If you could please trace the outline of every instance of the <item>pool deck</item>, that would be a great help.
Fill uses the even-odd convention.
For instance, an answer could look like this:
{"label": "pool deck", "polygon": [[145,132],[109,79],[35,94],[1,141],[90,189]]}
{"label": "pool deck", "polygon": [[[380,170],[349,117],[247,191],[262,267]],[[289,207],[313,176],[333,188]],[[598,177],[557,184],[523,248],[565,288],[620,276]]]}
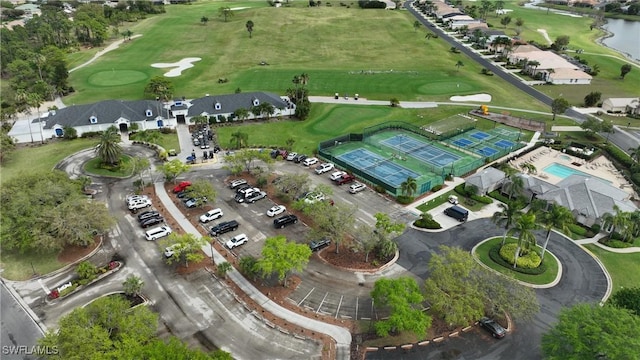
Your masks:
{"label": "pool deck", "polygon": [[[581,172],[610,181],[612,185],[623,190],[636,197],[637,197],[630,183],[626,181],[620,172],[606,157],[600,156],[589,162],[585,160],[543,146],[514,160],[510,161],[510,165],[521,171],[526,171],[520,167],[525,163],[529,163],[534,165],[538,172],[530,174],[554,185],[560,182],[562,178],[547,173],[542,170],[553,163],[557,163]],[[579,163],[580,166],[574,165]]]}

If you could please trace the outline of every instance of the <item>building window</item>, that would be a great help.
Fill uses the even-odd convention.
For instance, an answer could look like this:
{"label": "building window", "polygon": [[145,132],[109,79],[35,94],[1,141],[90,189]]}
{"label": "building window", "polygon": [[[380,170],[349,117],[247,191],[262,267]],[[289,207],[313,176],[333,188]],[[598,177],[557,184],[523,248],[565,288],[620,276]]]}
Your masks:
{"label": "building window", "polygon": [[91,124],[96,124],[97,122],[97,117],[95,116],[91,116],[89,119]]}
{"label": "building window", "polygon": [[258,106],[260,103],[261,102],[257,99],[254,99],[253,102],[253,106]]}
{"label": "building window", "polygon": [[153,112],[149,109],[147,109],[146,112],[146,117],[150,117],[153,116],[152,113]]}
{"label": "building window", "polygon": [[214,106],[215,110],[221,110],[221,104],[217,102],[216,102]]}
{"label": "building window", "polygon": [[174,104],[176,107],[182,106],[182,101],[178,100],[176,100]]}

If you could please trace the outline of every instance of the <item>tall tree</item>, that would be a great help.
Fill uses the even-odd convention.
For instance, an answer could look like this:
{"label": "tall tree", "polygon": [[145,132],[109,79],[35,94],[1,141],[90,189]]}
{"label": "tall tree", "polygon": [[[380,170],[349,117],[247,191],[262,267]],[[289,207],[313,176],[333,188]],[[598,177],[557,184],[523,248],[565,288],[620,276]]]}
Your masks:
{"label": "tall tree", "polygon": [[121,142],[121,137],[117,130],[113,125],[106,130],[102,132],[99,143],[95,147],[95,152],[100,158],[104,164],[113,165],[118,164],[123,153],[123,150],[119,143]]}
{"label": "tall tree", "polygon": [[401,183],[401,191],[403,195],[409,197],[409,198],[413,196],[413,195],[417,190],[417,185],[416,180],[412,177],[408,177],[405,181]]}
{"label": "tall tree", "polygon": [[542,340],[542,351],[547,359],[635,359],[640,352],[640,343],[637,338],[640,331],[640,317],[634,315],[628,310],[610,306],[599,306],[595,304],[579,304],[569,308],[563,309],[560,313],[557,324],[544,334]]}
{"label": "tall tree", "polygon": [[626,287],[618,290],[610,297],[607,303],[614,306],[619,308],[626,309],[632,312],[637,316],[640,316],[640,287],[631,287],[633,288]]}
{"label": "tall tree", "polygon": [[202,16],[200,21],[201,21],[202,24],[205,25],[208,23],[209,19],[208,17],[204,16]]}
{"label": "tall tree", "polygon": [[402,277],[394,279],[382,278],[375,282],[371,295],[375,302],[376,306],[386,307],[390,308],[390,315],[387,319],[378,321],[374,325],[378,336],[385,337],[391,334],[396,334],[401,331],[409,331],[415,334],[420,338],[424,338],[426,331],[431,325],[431,317],[422,311],[424,298],[416,281],[410,277]]}
{"label": "tall tree", "polygon": [[248,32],[250,36],[250,38],[252,37],[252,33],[254,29],[254,22],[252,20],[248,20],[245,25]]}
{"label": "tall tree", "polygon": [[[329,238],[336,244],[336,253],[339,253],[339,247],[347,233],[352,229],[355,222],[355,213],[358,207],[339,204],[332,206],[328,201],[320,201],[304,207],[303,211],[313,219],[313,224],[310,236],[314,239]],[[305,203],[303,200],[301,203]]]}
{"label": "tall tree", "polygon": [[630,153],[631,158],[636,162],[640,162],[640,144],[638,147],[634,148],[630,148],[628,149]]}
{"label": "tall tree", "polygon": [[274,273],[276,273],[280,282],[286,287],[288,274],[293,270],[302,271],[307,264],[312,254],[311,249],[305,244],[298,244],[294,242],[288,242],[284,236],[280,235],[275,237],[267,238],[262,250],[262,258],[259,259],[256,265],[264,277],[269,276]]}
{"label": "tall tree", "polygon": [[504,16],[506,17],[502,17],[500,21],[501,25],[503,25],[505,29],[510,24],[512,19],[511,18],[510,16]]}
{"label": "tall tree", "polygon": [[573,215],[570,210],[565,207],[556,204],[552,204],[549,209],[545,209],[537,213],[536,219],[541,223],[543,227],[547,232],[541,255],[542,262],[544,259],[547,247],[551,234],[551,230],[555,228],[559,229],[562,233],[566,235],[570,234],[569,226],[575,222]]}
{"label": "tall tree", "polygon": [[522,214],[516,218],[513,228],[507,233],[510,235],[517,235],[517,247],[514,256],[514,263],[513,268],[517,267],[517,261],[520,255],[522,249],[529,250],[536,245],[536,238],[533,232],[536,228],[536,218],[535,214]]}
{"label": "tall tree", "polygon": [[201,207],[207,202],[212,204],[216,202],[217,192],[211,183],[211,182],[206,179],[198,179],[194,180],[189,188],[189,196],[197,199],[196,206]]}
{"label": "tall tree", "polygon": [[163,164],[160,169],[163,174],[164,174],[166,181],[174,181],[181,174],[189,170],[189,166],[184,163],[178,159],[174,159]]}
{"label": "tall tree", "polygon": [[233,17],[235,15],[233,11],[232,11],[230,7],[222,7],[218,9],[219,16],[220,16],[224,18],[224,22],[227,22],[229,18]]}
{"label": "tall tree", "polygon": [[145,172],[149,170],[151,166],[148,158],[146,157],[134,156],[136,157],[131,158],[129,162],[125,166],[127,170],[131,172],[132,176],[138,176],[138,182],[140,188],[144,186],[144,181],[143,177]]}
{"label": "tall tree", "polygon": [[151,78],[149,82],[146,86],[144,92],[145,95],[150,98],[165,101],[167,101],[173,97],[174,86],[172,82],[163,76],[156,76]]}
{"label": "tall tree", "polygon": [[508,232],[514,224],[516,217],[520,214],[519,210],[522,204],[517,200],[512,201],[508,201],[504,203],[498,203],[498,207],[502,210],[495,212],[492,216],[492,220],[496,225],[504,228],[505,230],[503,235],[502,244],[504,246],[506,238]]}
{"label": "tall tree", "polygon": [[584,99],[584,103],[586,107],[591,107],[597,104],[600,100],[602,95],[601,93],[596,91],[593,91],[586,95]]}
{"label": "tall tree", "polygon": [[458,72],[461,66],[462,68],[464,65],[464,63],[460,60],[458,60],[455,66],[456,66],[457,70]]}
{"label": "tall tree", "polygon": [[570,105],[568,101],[566,99],[562,98],[557,98],[552,101],[551,105],[551,109],[553,114],[553,116],[552,120],[554,121],[556,117],[556,115],[560,113],[560,114],[565,112],[569,107]]}
{"label": "tall tree", "polygon": [[620,75],[621,79],[624,79],[626,75],[630,72],[632,68],[630,64],[625,64],[621,66]]}
{"label": "tall tree", "polygon": [[247,146],[248,138],[248,133],[239,130],[231,134],[231,143],[235,143],[235,147],[236,149],[240,149],[246,146]]}
{"label": "tall tree", "polygon": [[180,234],[173,232],[165,239],[161,241],[161,244],[166,247],[171,247],[173,251],[173,255],[166,259],[166,263],[170,264],[184,261],[184,266],[188,267],[190,262],[194,262],[196,263],[202,261],[205,257],[202,251],[202,247],[208,245],[211,240],[209,237],[198,237],[190,233]]}
{"label": "tall tree", "polygon": [[416,30],[420,28],[422,24],[417,20],[415,22],[414,20],[413,26],[415,32]]}
{"label": "tall tree", "polygon": [[131,274],[126,279],[123,283],[124,294],[131,296],[135,296],[139,295],[144,285],[144,281],[139,277],[135,275]]}

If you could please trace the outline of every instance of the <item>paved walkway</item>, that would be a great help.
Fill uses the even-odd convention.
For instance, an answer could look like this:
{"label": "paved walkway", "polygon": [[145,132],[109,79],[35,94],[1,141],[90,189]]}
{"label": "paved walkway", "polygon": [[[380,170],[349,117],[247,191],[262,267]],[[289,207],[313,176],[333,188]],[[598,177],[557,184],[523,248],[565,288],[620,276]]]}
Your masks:
{"label": "paved walkway", "polygon": [[[305,317],[278,305],[268,298],[257,289],[235,269],[226,274],[230,279],[240,287],[242,291],[252,298],[252,299],[266,310],[279,317],[299,326],[306,328],[312,331],[325,334],[332,337],[337,343],[337,350],[336,357],[339,359],[350,359],[350,348],[352,340],[351,333],[346,328],[333,325],[309,318]],[[176,206],[170,198],[165,189],[162,182],[157,182],[154,184],[157,195],[164,206],[174,218],[178,222],[185,232],[200,237],[200,232],[196,229]],[[219,264],[227,260],[215,249],[206,244],[202,249],[208,257],[213,257],[214,263]]]}

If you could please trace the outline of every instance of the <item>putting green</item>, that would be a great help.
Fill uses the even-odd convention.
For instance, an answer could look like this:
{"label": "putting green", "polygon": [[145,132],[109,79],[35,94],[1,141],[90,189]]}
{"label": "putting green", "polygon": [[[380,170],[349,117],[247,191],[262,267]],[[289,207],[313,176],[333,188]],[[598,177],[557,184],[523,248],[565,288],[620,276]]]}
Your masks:
{"label": "putting green", "polygon": [[147,80],[148,78],[147,74],[139,71],[131,70],[113,70],[111,71],[103,71],[92,74],[89,78],[88,81],[91,85],[104,87],[113,86],[118,86],[140,82]]}
{"label": "putting green", "polygon": [[418,92],[425,95],[440,95],[447,94],[456,95],[467,94],[471,91],[478,91],[482,89],[480,86],[466,82],[462,81],[456,81],[456,79],[451,79],[444,81],[433,81],[423,85],[418,88]]}

